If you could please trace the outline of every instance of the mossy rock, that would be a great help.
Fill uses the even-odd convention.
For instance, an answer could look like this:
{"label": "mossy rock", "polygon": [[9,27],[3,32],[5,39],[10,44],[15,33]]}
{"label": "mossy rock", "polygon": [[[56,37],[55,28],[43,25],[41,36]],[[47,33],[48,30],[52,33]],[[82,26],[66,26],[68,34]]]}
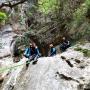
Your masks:
{"label": "mossy rock", "polygon": [[84,56],[89,57],[90,57],[90,50],[85,49],[83,50],[82,50],[84,54]]}
{"label": "mossy rock", "polygon": [[73,50],[80,51],[83,49],[81,47],[78,47]]}
{"label": "mossy rock", "polygon": [[85,57],[90,57],[90,50],[81,48],[82,47],[78,47],[73,50],[79,51],[83,53]]}

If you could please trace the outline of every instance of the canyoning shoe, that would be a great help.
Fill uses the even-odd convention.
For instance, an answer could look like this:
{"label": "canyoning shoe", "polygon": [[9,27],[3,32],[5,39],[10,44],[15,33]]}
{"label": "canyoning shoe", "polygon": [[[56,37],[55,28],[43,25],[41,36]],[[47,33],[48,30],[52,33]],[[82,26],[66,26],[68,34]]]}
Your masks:
{"label": "canyoning shoe", "polygon": [[34,65],[38,63],[36,62],[39,60],[35,60],[31,63]]}
{"label": "canyoning shoe", "polygon": [[30,61],[26,61],[26,68],[28,68],[30,63]]}

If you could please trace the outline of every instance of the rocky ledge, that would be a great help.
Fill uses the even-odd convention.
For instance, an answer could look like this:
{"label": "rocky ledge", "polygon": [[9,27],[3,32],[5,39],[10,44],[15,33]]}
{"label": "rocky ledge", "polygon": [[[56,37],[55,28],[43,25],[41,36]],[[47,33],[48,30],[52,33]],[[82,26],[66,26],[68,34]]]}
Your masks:
{"label": "rocky ledge", "polygon": [[[89,52],[90,48],[90,44],[88,43],[85,45],[77,45],[70,48],[65,52],[61,54],[59,54],[53,57],[43,57],[39,58],[37,64],[33,65],[32,62],[27,70],[24,69],[26,68],[21,68],[21,70],[18,69],[20,69],[19,67],[14,70],[10,73],[8,79],[4,81],[2,85],[2,89],[0,89],[1,90],[8,90],[8,86],[6,89],[6,86],[9,79],[9,82],[13,82],[14,83],[13,86],[10,90],[90,90],[90,59],[89,54],[88,55],[87,57],[85,53],[83,50],[87,50]],[[18,72],[19,73],[15,73],[12,77],[12,73],[16,72],[17,70]],[[9,87],[11,83],[8,83]],[[11,77],[12,79],[9,78]],[[25,67],[24,65],[23,67]],[[14,79],[14,82],[13,81]]]}

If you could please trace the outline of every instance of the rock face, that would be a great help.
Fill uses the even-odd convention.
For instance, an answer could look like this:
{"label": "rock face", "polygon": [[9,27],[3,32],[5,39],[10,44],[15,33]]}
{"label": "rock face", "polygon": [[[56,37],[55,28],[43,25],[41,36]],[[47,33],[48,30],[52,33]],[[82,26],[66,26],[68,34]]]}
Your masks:
{"label": "rock face", "polygon": [[[10,25],[6,25],[1,28],[0,29],[0,87],[2,83],[6,76],[9,74],[10,70],[6,68],[9,67],[13,64],[14,64],[13,61],[13,57],[12,59],[11,54],[12,52],[10,51],[14,49],[10,47],[11,42],[13,41],[13,37],[17,36],[16,35],[13,31],[12,27]],[[12,46],[13,48],[13,44],[12,42]]]}
{"label": "rock face", "polygon": [[[23,58],[20,62],[16,63],[9,64],[5,69],[5,66],[3,71],[1,70],[0,69],[0,74],[2,71],[2,75],[5,77],[3,77],[4,81],[2,84],[2,87],[0,87],[0,90],[12,90],[14,86],[16,83],[16,82],[22,71],[24,72],[24,69],[23,69],[25,66],[25,62],[26,58]],[[2,68],[1,67],[1,69],[2,69]]]}
{"label": "rock face", "polygon": [[7,25],[3,27],[0,32],[0,43],[1,47],[0,48],[0,56],[1,58],[5,57],[10,56],[11,52],[10,51],[10,44],[13,39],[13,37],[17,34],[13,33],[13,31],[10,25]]}
{"label": "rock face", "polygon": [[[76,47],[72,47],[65,52],[61,54],[59,54],[53,57],[45,57],[39,58],[37,64],[34,64],[34,66],[31,62],[29,68],[26,70],[22,68],[19,69],[19,67],[11,72],[9,75],[10,78],[7,79],[7,81],[12,82],[14,79],[14,85],[12,89],[9,89],[12,90],[90,90],[89,83],[90,85],[90,59],[89,57],[85,57],[83,53],[79,51],[76,51],[73,49],[77,47],[75,46]],[[7,82],[4,82],[2,89],[0,89],[1,90],[9,90],[8,88],[8,86],[6,89],[5,87],[7,84]],[[84,46],[81,48],[89,49],[90,51],[90,44],[88,44]],[[9,87],[11,85],[11,83],[8,83]],[[14,72],[15,74],[13,75],[12,75]],[[15,72],[19,71],[16,73]],[[11,78],[13,79],[10,79]]]}

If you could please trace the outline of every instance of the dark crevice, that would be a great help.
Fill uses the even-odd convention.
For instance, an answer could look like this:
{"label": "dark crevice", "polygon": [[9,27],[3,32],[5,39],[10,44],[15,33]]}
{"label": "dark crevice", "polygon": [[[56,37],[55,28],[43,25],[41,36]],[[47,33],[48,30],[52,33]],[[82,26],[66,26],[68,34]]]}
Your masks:
{"label": "dark crevice", "polygon": [[90,90],[90,88],[85,88],[87,89],[83,89],[86,90]]}
{"label": "dark crevice", "polygon": [[62,59],[66,59],[66,57],[62,56],[61,57]]}
{"label": "dark crevice", "polygon": [[84,69],[86,67],[82,65],[83,66],[81,66],[78,68]]}
{"label": "dark crevice", "polygon": [[83,86],[85,86],[83,84],[79,84],[77,88],[79,89],[77,90],[83,90]]}
{"label": "dark crevice", "polygon": [[60,78],[68,81],[72,81],[71,80],[76,82],[79,83],[79,81],[74,79],[71,77],[67,76],[63,74],[61,74],[58,72],[56,72],[57,76],[58,74]]}
{"label": "dark crevice", "polygon": [[75,59],[76,64],[77,63],[81,63],[81,61],[77,59]]}
{"label": "dark crevice", "polygon": [[68,60],[66,60],[66,57],[62,56],[61,57],[62,59],[66,61],[66,62],[70,67],[74,67],[72,63]]}
{"label": "dark crevice", "polygon": [[89,83],[85,85],[84,90],[90,90],[90,81]]}
{"label": "dark crevice", "polygon": [[65,60],[66,62],[70,67],[74,67],[72,63],[71,65],[71,63],[69,60]]}
{"label": "dark crevice", "polygon": [[11,54],[6,54],[8,55],[0,56],[0,60],[1,59],[11,56]]}

